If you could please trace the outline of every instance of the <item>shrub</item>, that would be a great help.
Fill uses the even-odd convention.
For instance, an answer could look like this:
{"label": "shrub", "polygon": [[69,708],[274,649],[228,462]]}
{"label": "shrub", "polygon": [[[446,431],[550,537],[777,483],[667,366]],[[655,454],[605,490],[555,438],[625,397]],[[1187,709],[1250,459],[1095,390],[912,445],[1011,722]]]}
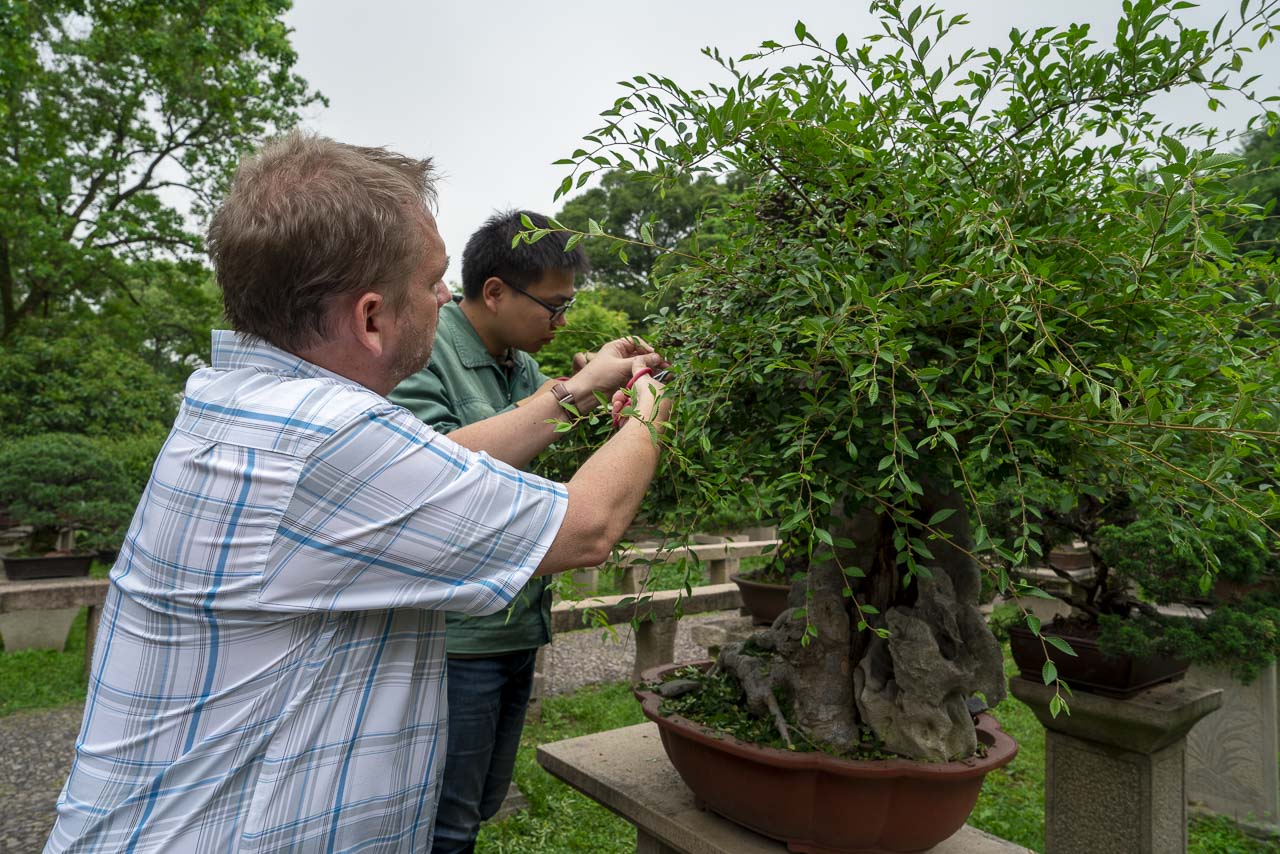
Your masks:
{"label": "shrub", "polygon": [[110,453],[103,443],[84,436],[61,433],[52,433],[27,437],[6,443],[0,451],[0,503],[18,523],[34,526],[31,549],[36,555],[53,549],[59,532],[71,528],[82,534],[81,545],[90,548],[117,546],[135,508],[137,494],[124,465]]}

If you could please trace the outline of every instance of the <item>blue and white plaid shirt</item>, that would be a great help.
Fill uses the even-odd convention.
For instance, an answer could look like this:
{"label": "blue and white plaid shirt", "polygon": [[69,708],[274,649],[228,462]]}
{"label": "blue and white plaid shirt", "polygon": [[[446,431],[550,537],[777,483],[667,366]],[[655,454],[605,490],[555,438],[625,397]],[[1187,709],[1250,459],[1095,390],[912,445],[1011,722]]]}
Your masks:
{"label": "blue and white plaid shirt", "polygon": [[551,545],[568,504],[565,488],[460,447],[372,391],[263,343],[220,331],[214,335],[213,366],[191,376],[179,415],[154,468],[115,567],[101,620],[82,732],[46,852],[410,852],[430,847],[447,720],[444,678],[444,609],[485,615],[502,609],[524,585]]}

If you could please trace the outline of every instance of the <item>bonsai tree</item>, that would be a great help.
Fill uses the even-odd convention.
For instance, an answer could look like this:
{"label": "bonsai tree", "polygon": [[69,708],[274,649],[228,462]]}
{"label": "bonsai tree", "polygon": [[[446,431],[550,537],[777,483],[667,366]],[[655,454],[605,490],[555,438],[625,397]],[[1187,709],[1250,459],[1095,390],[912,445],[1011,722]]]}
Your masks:
{"label": "bonsai tree", "polygon": [[[821,39],[797,23],[794,37],[737,60],[708,49],[722,80],[691,89],[657,73],[635,76],[576,158],[562,192],[601,167],[649,173],[660,184],[682,175],[734,172],[745,189],[720,217],[721,241],[678,273],[679,305],[665,316],[653,341],[680,371],[671,392],[681,397],[668,476],[682,485],[687,513],[752,479],[763,480],[782,534],[799,539],[808,569],[792,589],[793,608],[744,645],[725,647],[717,664],[741,686],[747,706],[791,742],[793,732],[828,751],[854,751],[868,732],[889,752],[931,760],[967,755],[976,747],[969,701],[979,693],[993,706],[1005,693],[1000,649],[976,610],[982,566],[1007,590],[1007,567],[1038,557],[1060,479],[1087,484],[1093,495],[1125,494],[1180,543],[1203,543],[1203,520],[1252,531],[1272,545],[1277,538],[1277,357],[1280,281],[1269,258],[1237,254],[1225,223],[1255,215],[1226,182],[1241,169],[1234,139],[1198,125],[1174,128],[1157,117],[1152,97],[1169,89],[1201,90],[1212,109],[1228,97],[1251,99],[1263,123],[1280,121],[1249,88],[1250,49],[1274,37],[1278,2],[1247,2],[1209,31],[1182,23],[1176,3],[1133,0],[1112,33],[1094,34],[1087,25],[1011,32],[1007,44],[949,55],[943,47],[964,16],[875,0],[880,29],[869,37]],[[1020,486],[1008,535],[996,533],[980,495],[1003,482]],[[593,222],[576,239],[605,239]]]}
{"label": "bonsai tree", "polygon": [[88,549],[118,546],[136,505],[138,494],[123,465],[96,440],[74,434],[53,433],[37,435],[6,442],[0,450],[0,504],[17,523],[33,526],[29,551],[37,556],[56,550],[59,534],[63,531],[77,532],[81,546]]}
{"label": "bonsai tree", "polygon": [[[1280,557],[1262,545],[1266,540],[1257,525],[1240,530],[1209,526],[1197,542],[1182,539],[1120,496],[1107,503],[1084,500],[1070,514],[1047,510],[1043,550],[1066,538],[1084,540],[1096,570],[1090,579],[1055,570],[1072,581],[1065,599],[1073,609],[1067,623],[1096,637],[1103,652],[1141,657],[1159,655],[1225,667],[1246,683],[1257,677],[1260,667],[1280,655],[1280,599],[1273,584],[1280,572]],[[1158,608],[1172,603],[1191,607],[1191,615]]]}

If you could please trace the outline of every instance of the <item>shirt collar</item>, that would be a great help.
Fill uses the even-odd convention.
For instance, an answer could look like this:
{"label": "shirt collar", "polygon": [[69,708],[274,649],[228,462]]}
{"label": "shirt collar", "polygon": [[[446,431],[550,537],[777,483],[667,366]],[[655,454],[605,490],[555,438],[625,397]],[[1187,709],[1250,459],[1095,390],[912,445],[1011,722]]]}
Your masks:
{"label": "shirt collar", "polygon": [[228,330],[213,330],[212,335],[212,367],[221,370],[252,369],[275,374],[291,375],[300,378],[320,378],[333,379],[347,384],[360,385],[355,381],[309,362],[293,354],[278,348],[255,336]]}
{"label": "shirt collar", "polygon": [[515,354],[513,350],[507,350],[506,359],[496,359],[491,355],[459,304],[455,302],[443,307],[440,312],[440,331],[447,331],[462,364],[472,369],[490,366],[502,367],[515,364]]}

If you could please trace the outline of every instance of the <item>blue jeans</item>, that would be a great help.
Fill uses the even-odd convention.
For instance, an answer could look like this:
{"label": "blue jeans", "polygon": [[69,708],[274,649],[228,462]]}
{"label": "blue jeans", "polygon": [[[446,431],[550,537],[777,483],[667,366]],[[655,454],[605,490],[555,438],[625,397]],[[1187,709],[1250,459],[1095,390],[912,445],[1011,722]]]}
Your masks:
{"label": "blue jeans", "polygon": [[531,694],[537,649],[533,649],[481,658],[449,658],[447,666],[449,715],[448,744],[435,825],[432,854],[472,854],[481,821],[492,817],[502,805],[511,781],[526,710]]}

